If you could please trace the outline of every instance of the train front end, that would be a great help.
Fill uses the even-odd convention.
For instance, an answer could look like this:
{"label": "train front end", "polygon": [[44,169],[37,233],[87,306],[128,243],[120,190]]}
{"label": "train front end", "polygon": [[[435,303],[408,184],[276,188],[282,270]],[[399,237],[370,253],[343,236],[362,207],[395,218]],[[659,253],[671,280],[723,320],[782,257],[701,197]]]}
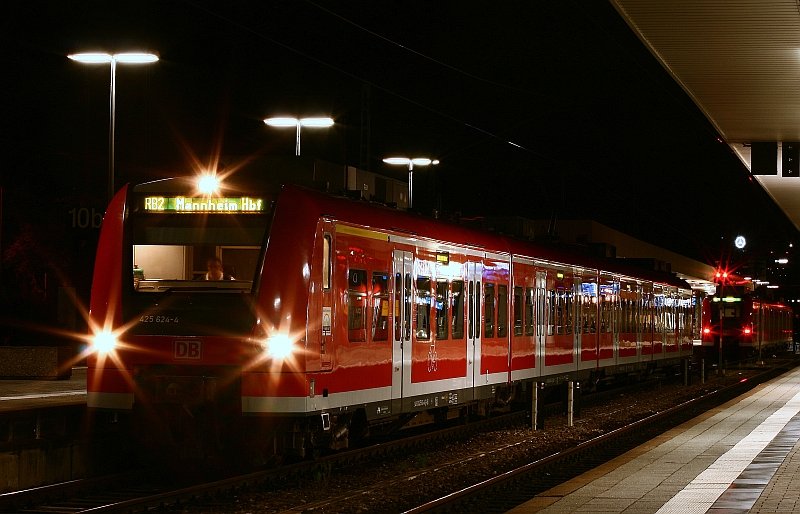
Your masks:
{"label": "train front end", "polygon": [[[240,444],[242,381],[248,370],[286,350],[275,342],[268,349],[260,335],[260,319],[254,301],[269,232],[273,201],[269,193],[220,188],[213,175],[201,183],[191,179],[170,179],[124,188],[113,198],[104,219],[99,242],[90,303],[90,349],[87,378],[88,407],[129,415],[136,438],[152,449],[169,449],[194,458],[218,452],[229,452],[228,446]],[[209,275],[209,267],[222,262],[222,275]]]}

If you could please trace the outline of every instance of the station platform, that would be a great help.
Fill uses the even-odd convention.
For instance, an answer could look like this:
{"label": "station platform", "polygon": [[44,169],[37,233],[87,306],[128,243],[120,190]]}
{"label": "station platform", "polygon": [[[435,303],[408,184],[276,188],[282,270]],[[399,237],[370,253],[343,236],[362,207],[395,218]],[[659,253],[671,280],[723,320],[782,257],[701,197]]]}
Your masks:
{"label": "station platform", "polygon": [[549,490],[510,511],[511,514],[615,513],[636,514],[649,513],[712,514],[733,513],[800,512],[800,375],[798,368],[755,388],[748,393],[681,425],[597,468]]}
{"label": "station platform", "polygon": [[66,405],[86,404],[86,367],[73,367],[70,379],[62,380],[0,380],[0,412],[17,411],[36,408]]}

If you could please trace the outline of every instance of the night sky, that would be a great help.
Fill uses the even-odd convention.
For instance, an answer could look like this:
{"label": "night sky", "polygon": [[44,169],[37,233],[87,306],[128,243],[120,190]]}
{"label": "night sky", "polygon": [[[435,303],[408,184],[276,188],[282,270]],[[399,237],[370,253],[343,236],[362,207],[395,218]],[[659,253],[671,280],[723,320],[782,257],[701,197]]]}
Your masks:
{"label": "night sky", "polygon": [[[294,133],[266,128],[262,118],[276,114],[331,115],[337,126],[321,133],[303,132],[302,154],[406,179],[406,171],[385,166],[380,159],[389,155],[426,156],[442,160],[434,172],[415,172],[415,205],[470,215],[508,215],[552,219],[589,218],[657,244],[705,260],[715,259],[739,232],[748,236],[753,253],[766,252],[797,239],[797,231],[755,182],[701,114],[640,43],[608,3],[573,0],[543,2],[383,1],[123,2],[14,0],[3,3],[2,36],[4,150],[2,250],[6,253],[25,231],[36,241],[34,253],[57,270],[69,270],[69,262],[53,262],[53,252],[66,261],[92,259],[96,228],[82,226],[77,213],[103,213],[108,169],[109,67],[76,64],[65,57],[72,52],[142,50],[157,52],[162,61],[148,66],[117,68],[116,160],[117,184],[186,173],[194,162],[208,163],[214,155],[294,155]],[[362,146],[362,115],[367,105],[370,124],[369,146]],[[4,272],[16,265],[5,256]]]}

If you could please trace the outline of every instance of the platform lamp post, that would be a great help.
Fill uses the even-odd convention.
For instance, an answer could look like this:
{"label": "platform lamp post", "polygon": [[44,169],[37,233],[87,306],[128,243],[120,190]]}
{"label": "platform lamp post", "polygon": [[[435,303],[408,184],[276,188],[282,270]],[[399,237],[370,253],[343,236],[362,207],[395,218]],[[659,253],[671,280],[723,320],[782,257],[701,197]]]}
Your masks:
{"label": "platform lamp post", "polygon": [[415,166],[439,165],[439,160],[432,160],[428,158],[421,158],[393,157],[383,158],[383,162],[392,165],[400,165],[408,167],[408,207],[410,210],[413,206],[413,171]]}
{"label": "platform lamp post", "polygon": [[328,128],[334,124],[334,120],[329,117],[307,117],[298,119],[293,117],[271,117],[263,120],[266,125],[278,128],[287,128],[291,127],[296,128],[296,156],[300,156],[300,140],[301,128],[305,127],[312,128]]}
{"label": "platform lamp post", "polygon": [[116,64],[147,64],[159,61],[157,54],[142,52],[128,52],[111,54],[100,52],[87,52],[67,55],[70,60],[85,64],[110,64],[109,133],[109,157],[108,180],[108,200],[110,201],[114,193],[115,169],[115,107],[116,85]]}

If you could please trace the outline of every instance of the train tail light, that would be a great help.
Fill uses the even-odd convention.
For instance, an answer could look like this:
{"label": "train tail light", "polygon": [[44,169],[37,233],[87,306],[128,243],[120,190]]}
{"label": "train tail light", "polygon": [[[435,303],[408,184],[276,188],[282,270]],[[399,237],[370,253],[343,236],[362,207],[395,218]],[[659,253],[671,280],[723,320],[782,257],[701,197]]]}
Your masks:
{"label": "train tail light", "polygon": [[752,335],[752,329],[749,327],[744,327],[742,331],[743,335],[748,336]]}

